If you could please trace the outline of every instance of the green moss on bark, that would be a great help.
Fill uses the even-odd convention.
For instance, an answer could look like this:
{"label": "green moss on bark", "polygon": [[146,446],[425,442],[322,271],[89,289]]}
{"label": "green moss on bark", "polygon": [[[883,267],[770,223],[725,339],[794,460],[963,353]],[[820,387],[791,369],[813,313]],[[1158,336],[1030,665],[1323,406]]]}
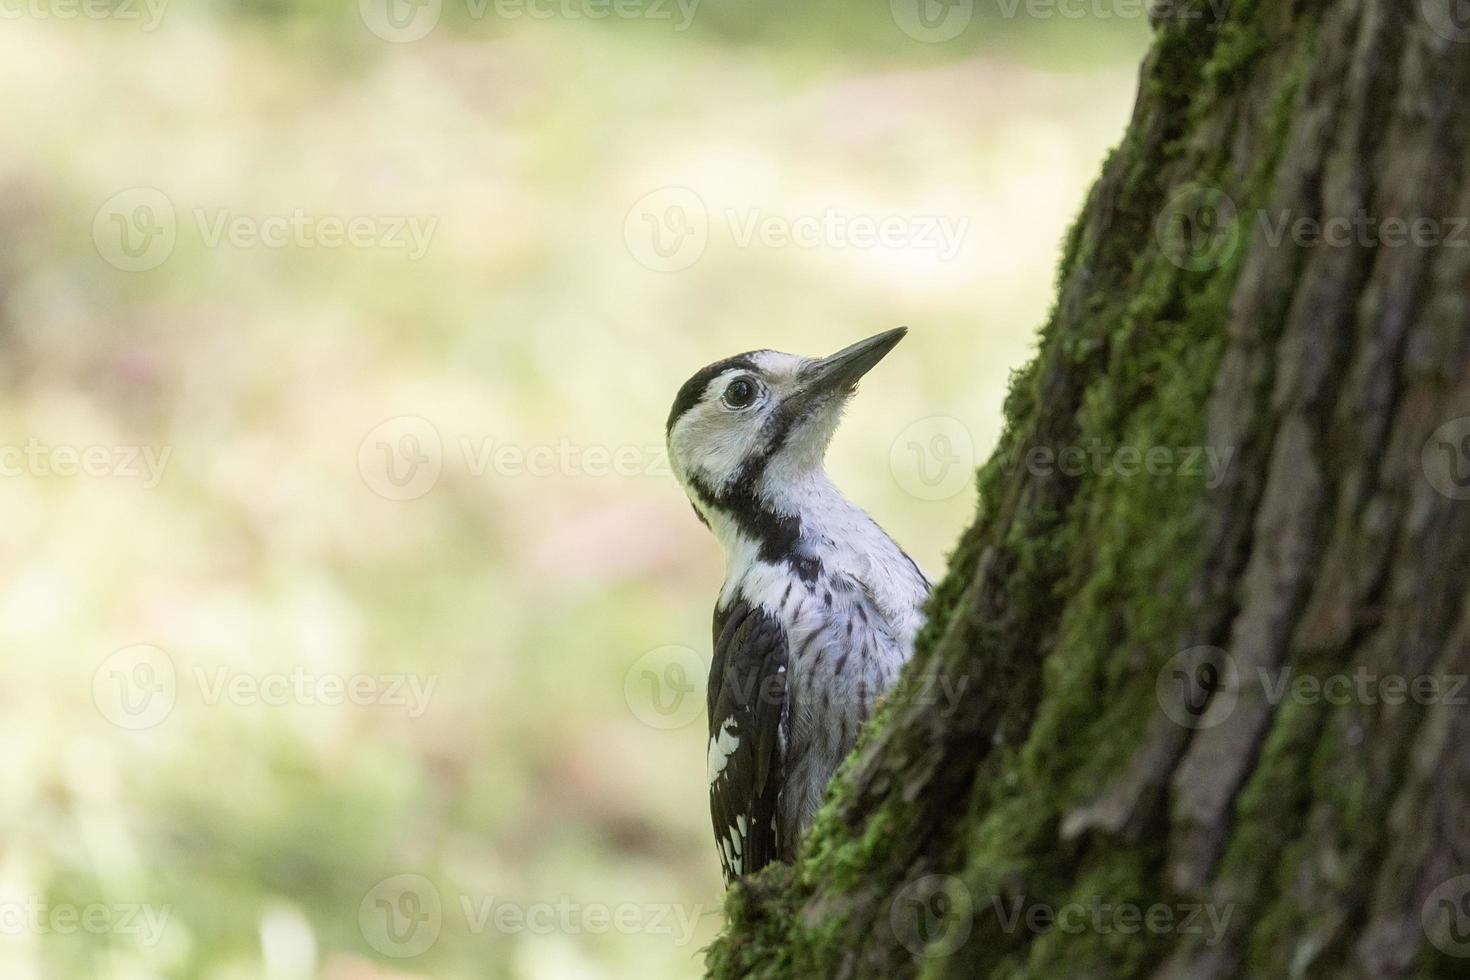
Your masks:
{"label": "green moss on bark", "polygon": [[[1146,907],[1185,899],[1162,885],[1165,837],[1148,823],[1123,840],[1104,832],[1060,833],[1067,815],[1106,794],[1144,745],[1155,707],[1154,680],[1189,629],[1188,592],[1199,571],[1202,503],[1214,473],[1207,468],[1205,409],[1226,347],[1221,327],[1238,280],[1250,222],[1242,216],[1238,240],[1211,269],[1175,262],[1159,245],[1154,228],[1177,188],[1190,181],[1218,189],[1246,216],[1266,203],[1290,132],[1315,32],[1299,23],[1280,46],[1280,9],[1243,1],[1219,31],[1208,19],[1209,3],[1190,4],[1159,27],[1134,120],[1064,245],[1057,305],[1043,329],[1038,358],[1013,379],[1000,448],[978,473],[979,511],[933,597],[910,671],[835,784],[796,869],[772,869],[730,894],[727,932],[708,951],[715,977],[889,975],[898,968],[928,977],[1142,976],[1161,963],[1175,939],[1146,931],[1019,929],[1000,911],[1020,905],[1087,906],[1096,896]],[[932,960],[897,947],[883,901],[906,882],[936,870],[957,878],[975,904],[974,933],[958,952]],[[921,807],[936,790],[953,795],[955,779],[924,769],[943,736],[914,723],[915,678],[935,669],[976,682],[974,719],[961,735],[980,743],[959,753],[973,763],[964,795],[945,799],[961,809],[937,830]],[[1245,808],[1264,806],[1305,773],[1294,752],[1313,732],[1311,719],[1293,719],[1274,736]],[[1246,119],[1233,98],[1250,85],[1269,59],[1272,99]],[[1257,879],[1269,869],[1245,837],[1224,859],[1236,875]],[[975,609],[976,586],[995,566],[1004,569],[1000,611]],[[1082,470],[1031,479],[1037,466],[1059,467],[1056,451],[1071,447],[1088,455]],[[1246,124],[1258,132],[1248,169],[1232,158],[1228,134]],[[1170,451],[1170,472],[1138,473],[1150,448]],[[1119,450],[1140,453],[1140,463],[1120,465]],[[1198,468],[1178,471],[1193,451]],[[1278,912],[1281,929],[1295,921]]]}

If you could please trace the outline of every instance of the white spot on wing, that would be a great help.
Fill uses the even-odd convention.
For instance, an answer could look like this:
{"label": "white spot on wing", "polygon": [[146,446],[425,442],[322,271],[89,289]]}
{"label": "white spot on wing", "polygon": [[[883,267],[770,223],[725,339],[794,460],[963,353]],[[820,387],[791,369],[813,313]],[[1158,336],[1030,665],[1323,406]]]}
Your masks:
{"label": "white spot on wing", "polygon": [[708,773],[709,783],[712,787],[726,767],[730,756],[739,746],[739,738],[733,733],[734,723],[733,719],[726,719],[722,724],[717,735],[710,739],[708,753]]}

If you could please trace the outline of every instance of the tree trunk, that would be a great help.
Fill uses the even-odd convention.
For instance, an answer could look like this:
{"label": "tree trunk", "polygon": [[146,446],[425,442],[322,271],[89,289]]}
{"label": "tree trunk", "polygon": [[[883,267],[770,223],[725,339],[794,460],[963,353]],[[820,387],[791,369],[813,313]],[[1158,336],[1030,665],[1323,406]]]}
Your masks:
{"label": "tree trunk", "polygon": [[1134,116],[1066,243],[1056,303],[1035,361],[1013,384],[1001,446],[979,474],[979,516],[957,546],[909,672],[840,775],[796,866],[775,866],[730,890],[726,932],[707,953],[714,977],[1174,978],[1470,977],[1470,491],[1470,27],[1462,0],[1242,0],[1190,1],[1157,18]]}

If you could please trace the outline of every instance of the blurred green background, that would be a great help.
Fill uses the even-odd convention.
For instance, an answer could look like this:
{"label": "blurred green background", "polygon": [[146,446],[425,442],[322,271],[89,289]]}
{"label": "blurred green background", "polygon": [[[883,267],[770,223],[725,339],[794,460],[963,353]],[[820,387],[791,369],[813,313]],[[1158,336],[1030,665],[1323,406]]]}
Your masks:
{"label": "blurred green background", "polygon": [[834,477],[936,576],[973,506],[970,470],[994,443],[1008,374],[1026,360],[1049,303],[1059,240],[1128,113],[1148,24],[1097,8],[902,0],[876,5],[568,0],[364,0],[360,3],[6,0],[0,19],[0,505],[5,513],[0,709],[0,975],[9,978],[691,977],[719,924],[721,891],[706,809],[701,666],[722,559],[660,459],[664,420],[676,387],[703,363],[755,346],[819,355],[901,322],[913,332],[864,386],[830,453]]}

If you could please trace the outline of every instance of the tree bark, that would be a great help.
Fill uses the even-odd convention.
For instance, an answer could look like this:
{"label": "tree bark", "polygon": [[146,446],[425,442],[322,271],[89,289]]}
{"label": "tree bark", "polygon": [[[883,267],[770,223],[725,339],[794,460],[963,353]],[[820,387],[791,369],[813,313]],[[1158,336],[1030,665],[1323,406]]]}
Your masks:
{"label": "tree bark", "polygon": [[1217,17],[1214,3],[1190,0],[1157,17],[1131,126],[1108,162],[1065,246],[1057,299],[1035,360],[1013,383],[1001,446],[979,474],[979,514],[955,550],[909,672],[844,768],[796,866],[776,866],[731,888],[726,931],[707,953],[714,977],[1177,978],[1470,977],[1470,533],[1470,23],[1455,0],[1237,0]]}

